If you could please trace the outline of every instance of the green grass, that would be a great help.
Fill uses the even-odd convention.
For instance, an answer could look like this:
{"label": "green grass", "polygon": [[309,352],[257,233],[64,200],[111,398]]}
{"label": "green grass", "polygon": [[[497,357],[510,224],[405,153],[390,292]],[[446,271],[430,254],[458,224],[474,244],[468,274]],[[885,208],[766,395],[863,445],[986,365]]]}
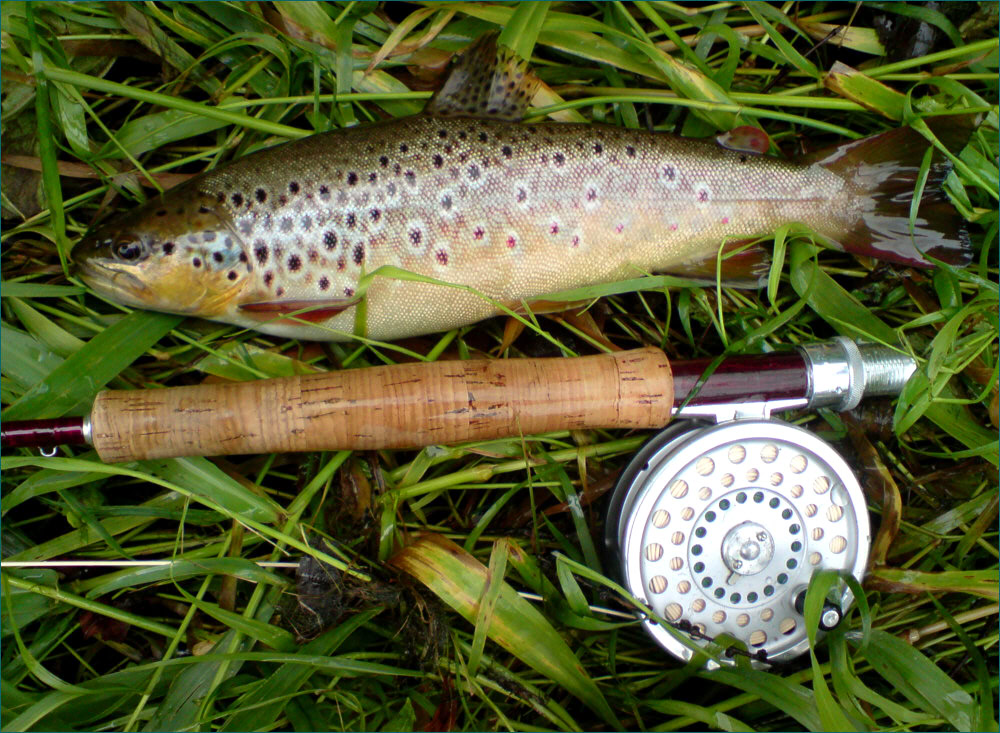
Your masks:
{"label": "green grass", "polygon": [[[963,22],[917,5],[893,3],[884,10],[933,23],[942,43],[918,58],[884,60],[867,3],[562,4],[188,3],[4,3],[2,13],[3,108],[2,379],[3,419],[80,414],[102,388],[142,388],[481,354],[502,344],[507,318],[397,344],[310,344],[272,338],[214,323],[125,310],[90,295],[64,276],[67,251],[98,217],[125,209],[178,179],[280,141],[350,124],[416,113],[430,93],[419,75],[485,31],[505,26],[503,40],[531,58],[549,90],[529,117],[587,120],[703,136],[756,120],[786,155],[880,131],[937,110],[966,106],[993,110],[959,161],[950,191],[969,223],[977,257],[969,267],[921,273],[818,249],[791,228],[778,234],[769,285],[759,292],[683,286],[660,276],[566,296],[603,296],[591,310],[596,331],[624,349],[653,343],[675,358],[758,353],[843,333],[897,344],[917,357],[921,368],[897,403],[874,401],[850,415],[801,413],[789,417],[835,443],[858,468],[877,533],[861,601],[844,624],[797,664],[759,672],[740,666],[710,672],[677,664],[628,619],[590,608],[633,609],[595,553],[603,530],[603,494],[647,435],[594,430],[407,452],[302,454],[160,461],[107,468],[85,449],[47,458],[21,451],[3,457],[3,559],[174,559],[171,567],[13,570],[2,572],[2,725],[4,730],[643,729],[996,729],[997,649],[997,18]],[[598,348],[576,321],[541,318],[508,348],[507,357],[592,353]],[[313,563],[306,581],[257,561],[300,561]],[[814,40],[845,24],[847,37],[813,49]],[[860,71],[824,76],[838,60]]]}

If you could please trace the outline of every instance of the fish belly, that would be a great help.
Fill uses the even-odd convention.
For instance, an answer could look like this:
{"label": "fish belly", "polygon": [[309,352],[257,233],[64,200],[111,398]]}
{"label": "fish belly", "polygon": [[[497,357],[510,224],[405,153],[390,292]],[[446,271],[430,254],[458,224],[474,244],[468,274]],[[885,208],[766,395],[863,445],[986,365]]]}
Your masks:
{"label": "fish belly", "polygon": [[[381,341],[461,326],[498,313],[497,304],[528,303],[550,292],[679,268],[714,257],[722,243],[768,234],[785,221],[800,221],[831,237],[848,218],[842,180],[824,169],[723,149],[716,145],[662,134],[592,125],[527,125],[491,120],[415,117],[357,130],[338,131],[287,144],[236,163],[202,180],[202,189],[222,200],[251,256],[255,280],[244,301],[347,301],[357,296],[360,277],[387,265],[455,286],[402,280],[377,273],[367,290],[367,335]],[[355,309],[351,307],[319,324],[301,325],[284,319],[263,326],[234,311],[229,320],[273,333],[307,338],[342,339],[355,330]]]}

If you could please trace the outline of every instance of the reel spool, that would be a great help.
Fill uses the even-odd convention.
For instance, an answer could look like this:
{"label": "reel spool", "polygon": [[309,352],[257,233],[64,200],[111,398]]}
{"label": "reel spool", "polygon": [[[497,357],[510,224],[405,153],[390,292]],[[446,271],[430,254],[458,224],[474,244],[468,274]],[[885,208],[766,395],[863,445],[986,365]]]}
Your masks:
{"label": "reel spool", "polygon": [[[693,629],[698,640],[726,634],[744,643],[753,658],[784,662],[806,651],[809,643],[802,611],[806,589],[814,572],[827,569],[849,573],[861,581],[870,549],[870,524],[861,488],[846,462],[830,445],[808,431],[773,419],[739,419],[711,425],[677,422],[650,441],[625,469],[613,494],[605,540],[620,569],[625,586],[659,616],[676,626]],[[821,614],[821,631],[836,627],[854,599],[850,590],[841,582]],[[685,662],[694,652],[655,621],[647,620],[644,626],[660,645]]]}

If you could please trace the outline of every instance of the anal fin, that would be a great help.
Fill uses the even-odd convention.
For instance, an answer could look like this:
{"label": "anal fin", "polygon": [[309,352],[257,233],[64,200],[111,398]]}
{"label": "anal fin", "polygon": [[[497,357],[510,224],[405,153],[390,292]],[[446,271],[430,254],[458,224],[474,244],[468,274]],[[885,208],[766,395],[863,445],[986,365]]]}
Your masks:
{"label": "anal fin", "polygon": [[[728,287],[754,289],[762,285],[766,280],[770,265],[770,256],[767,250],[756,244],[749,244],[747,240],[728,241],[723,247],[721,269],[722,284]],[[711,257],[701,261],[684,265],[670,267],[665,274],[673,275],[713,285],[717,282],[717,257]]]}

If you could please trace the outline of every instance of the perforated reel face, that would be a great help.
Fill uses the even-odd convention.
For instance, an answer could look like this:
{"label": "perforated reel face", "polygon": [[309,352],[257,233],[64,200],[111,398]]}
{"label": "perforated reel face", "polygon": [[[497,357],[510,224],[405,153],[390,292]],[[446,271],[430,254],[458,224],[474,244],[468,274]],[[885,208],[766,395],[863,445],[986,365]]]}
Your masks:
{"label": "perforated reel face", "polygon": [[[828,444],[807,431],[775,420],[738,420],[669,437],[657,451],[645,456],[625,494],[618,526],[624,581],[635,596],[645,599],[656,614],[674,623],[686,621],[711,639],[725,633],[743,642],[752,654],[764,649],[770,661],[788,660],[809,648],[804,619],[795,604],[816,571],[830,569],[849,572],[860,580],[866,564],[870,541],[869,521],[860,487],[846,463]],[[692,651],[659,625],[648,621],[647,628],[662,646],[683,660],[691,658]],[[843,584],[835,604],[845,611],[854,597]]]}

